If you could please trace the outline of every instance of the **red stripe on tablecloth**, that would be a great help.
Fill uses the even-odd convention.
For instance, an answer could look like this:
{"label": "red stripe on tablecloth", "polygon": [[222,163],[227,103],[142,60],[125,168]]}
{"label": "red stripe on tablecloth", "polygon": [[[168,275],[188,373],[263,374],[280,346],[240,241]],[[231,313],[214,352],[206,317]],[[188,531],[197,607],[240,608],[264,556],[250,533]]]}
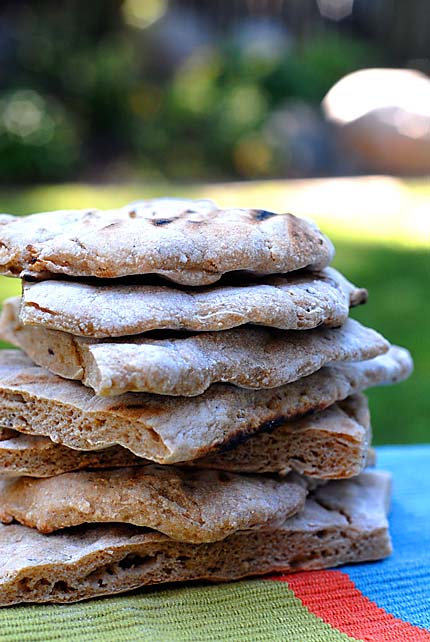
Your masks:
{"label": "red stripe on tablecloth", "polygon": [[430,642],[430,632],[397,618],[378,606],[359,591],[348,575],[340,571],[308,571],[302,573],[274,576],[269,579],[288,583],[289,587],[308,610],[338,630],[350,636],[369,642]]}

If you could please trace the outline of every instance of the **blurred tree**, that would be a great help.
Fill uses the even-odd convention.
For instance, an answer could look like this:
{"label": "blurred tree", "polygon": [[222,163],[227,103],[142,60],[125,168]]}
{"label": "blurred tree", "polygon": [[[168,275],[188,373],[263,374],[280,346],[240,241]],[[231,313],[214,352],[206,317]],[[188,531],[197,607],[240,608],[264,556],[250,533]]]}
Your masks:
{"label": "blurred tree", "polygon": [[[308,145],[323,149],[328,140],[318,109],[319,102],[330,86],[344,74],[361,67],[383,62],[383,58],[372,46],[324,26],[316,3],[284,2],[280,1],[220,3],[155,0],[95,0],[91,3],[78,0],[66,2],[0,1],[0,181],[62,180],[79,177],[95,179],[135,175],[140,177],[194,179],[326,173],[334,168],[329,151],[315,153],[313,162],[302,164],[303,150],[288,127],[281,132],[282,151],[273,136],[275,117],[278,130],[285,121],[278,113],[293,113]],[[306,103],[313,105],[312,118]]]}

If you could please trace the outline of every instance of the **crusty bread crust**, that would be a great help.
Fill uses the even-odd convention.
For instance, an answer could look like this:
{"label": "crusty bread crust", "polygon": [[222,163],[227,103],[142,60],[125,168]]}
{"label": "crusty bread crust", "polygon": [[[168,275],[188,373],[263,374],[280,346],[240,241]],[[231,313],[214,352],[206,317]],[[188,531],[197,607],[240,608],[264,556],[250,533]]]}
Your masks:
{"label": "crusty bread crust", "polygon": [[390,344],[379,334],[349,318],[341,328],[318,328],[307,332],[278,330],[260,327],[240,327],[224,331],[175,336],[158,339],[148,338],[146,334],[114,339],[91,339],[41,327],[21,326],[18,315],[19,299],[12,299],[5,303],[0,322],[0,336],[24,349],[35,362],[63,377],[81,380],[100,396],[116,396],[128,392],[143,392],[179,396],[195,396],[201,394],[216,382],[230,383],[243,388],[274,388],[289,383],[318,370],[327,362],[342,361],[359,361],[372,358],[387,351]]}
{"label": "crusty bread crust", "polygon": [[[357,476],[369,460],[368,449],[371,438],[370,416],[366,396],[357,394],[326,409],[283,424],[270,431],[263,431],[230,449],[182,464],[199,468],[229,471],[239,473],[276,473],[284,475],[293,470],[306,476],[318,479],[336,479]],[[54,443],[47,437],[28,435],[7,429],[0,432],[0,476],[10,478],[25,476],[41,478],[50,477],[75,470],[148,465],[149,460],[138,457],[125,448],[118,446],[96,451],[79,451]]]}
{"label": "crusty bread crust", "polygon": [[20,316],[22,323],[94,338],[126,336],[161,329],[197,331],[219,331],[250,323],[287,330],[311,329],[321,325],[336,328],[346,321],[350,307],[363,303],[368,299],[366,290],[354,286],[332,267],[318,272],[301,272],[283,276],[266,276],[263,281],[242,281],[238,284],[222,284],[204,288],[181,288],[164,285],[151,285],[102,282],[97,284],[53,279],[44,281],[24,283]]}
{"label": "crusty bread crust", "polygon": [[262,476],[248,476],[208,470],[182,470],[176,467],[152,465],[135,468],[120,468],[109,470],[72,472],[45,479],[26,477],[2,482],[0,488],[0,521],[8,524],[14,519],[27,526],[33,527],[44,533],[87,523],[128,523],[160,531],[179,541],[197,543],[218,541],[237,531],[258,528],[273,529],[279,521],[279,516],[286,518],[303,508],[306,492],[302,485]]}
{"label": "crusty bread crust", "polygon": [[304,510],[286,521],[273,532],[259,531],[239,532],[219,542],[198,545],[177,542],[162,534],[146,531],[136,527],[101,525],[80,527],[55,534],[45,535],[20,525],[0,526],[0,605],[28,602],[73,602],[98,596],[114,594],[152,584],[193,580],[227,581],[260,574],[325,568],[347,563],[379,559],[390,554],[391,547],[386,516],[390,497],[390,478],[387,473],[371,471],[351,480],[332,482],[318,488],[306,502]]}
{"label": "crusty bread crust", "polygon": [[24,273],[43,276],[45,272],[76,276],[109,278],[156,273],[178,283],[194,286],[214,283],[226,272],[244,270],[259,274],[285,273],[306,267],[318,269],[326,267],[334,256],[333,245],[312,222],[287,214],[274,214],[266,211],[241,209],[219,210],[211,201],[194,201],[178,199],[156,199],[149,201],[140,201],[115,210],[69,210],[36,214],[26,217],[0,216],[0,272],[10,276],[18,276]]}
{"label": "crusty bread crust", "polygon": [[165,397],[142,393],[134,393],[108,398],[99,397],[80,383],[63,379],[34,364],[19,350],[0,350],[0,414],[3,427],[14,429],[27,434],[47,436],[56,442],[78,450],[102,449],[117,445],[127,448],[137,455],[161,463],[173,463],[194,460],[227,445],[233,445],[264,429],[273,428],[313,410],[321,410],[346,397],[374,385],[393,383],[407,377],[412,369],[412,360],[407,350],[393,346],[387,354],[364,362],[330,364],[312,375],[275,389],[254,391],[217,383],[202,395],[193,398]]}

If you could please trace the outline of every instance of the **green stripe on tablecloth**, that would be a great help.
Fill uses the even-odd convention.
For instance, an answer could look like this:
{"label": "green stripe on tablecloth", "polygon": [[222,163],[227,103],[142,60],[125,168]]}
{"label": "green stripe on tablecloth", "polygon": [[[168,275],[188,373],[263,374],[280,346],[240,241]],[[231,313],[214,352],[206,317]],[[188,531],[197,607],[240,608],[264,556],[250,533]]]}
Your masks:
{"label": "green stripe on tablecloth", "polygon": [[5,642],[204,642],[350,642],[354,639],[336,630],[309,612],[295,596],[285,583],[257,580],[229,584],[146,590],[129,595],[67,605],[22,606],[0,609],[0,641]]}

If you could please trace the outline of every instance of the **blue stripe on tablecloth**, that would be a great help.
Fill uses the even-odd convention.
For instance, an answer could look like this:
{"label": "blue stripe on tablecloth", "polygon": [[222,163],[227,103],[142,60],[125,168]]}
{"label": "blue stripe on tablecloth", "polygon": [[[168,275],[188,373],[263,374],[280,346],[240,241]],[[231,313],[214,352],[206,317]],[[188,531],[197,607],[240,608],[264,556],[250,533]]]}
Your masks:
{"label": "blue stripe on tablecloth", "polygon": [[390,516],[390,527],[394,549],[393,555],[386,560],[372,564],[350,565],[340,568],[347,573],[361,591],[378,605],[394,615],[415,625],[430,629],[430,444],[428,445],[396,446],[386,446],[377,448],[378,456],[378,468],[389,470],[393,475],[393,498]]}

